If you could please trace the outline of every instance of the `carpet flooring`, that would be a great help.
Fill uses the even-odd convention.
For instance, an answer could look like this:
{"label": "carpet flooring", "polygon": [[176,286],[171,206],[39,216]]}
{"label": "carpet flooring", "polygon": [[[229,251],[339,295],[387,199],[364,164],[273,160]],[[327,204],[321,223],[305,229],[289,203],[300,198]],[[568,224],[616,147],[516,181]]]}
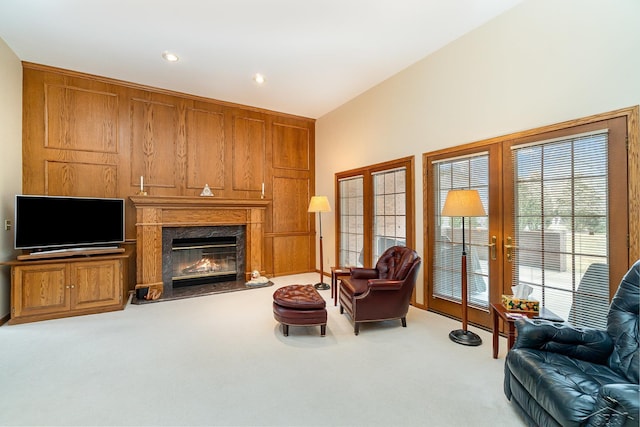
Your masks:
{"label": "carpet flooring", "polygon": [[281,327],[272,317],[272,293],[279,287],[295,283],[316,283],[316,273],[272,278],[274,286],[143,305],[128,304],[123,311],[0,327],[0,425],[100,426],[524,426],[501,390],[506,340],[501,338],[500,359],[491,358],[491,333],[472,328],[485,341],[480,347],[465,347],[449,341],[448,332],[461,326],[458,321],[410,307],[406,329],[397,321],[364,324],[356,337],[349,318],[333,305],[329,290],[320,292],[327,301],[328,316],[327,335],[321,338],[318,327],[291,327],[287,338],[283,336]]}

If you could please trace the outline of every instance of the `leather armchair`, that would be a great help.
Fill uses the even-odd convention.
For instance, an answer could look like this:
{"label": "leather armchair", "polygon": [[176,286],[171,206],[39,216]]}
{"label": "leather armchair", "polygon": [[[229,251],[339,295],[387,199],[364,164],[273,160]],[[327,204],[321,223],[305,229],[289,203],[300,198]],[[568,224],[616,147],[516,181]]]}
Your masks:
{"label": "leather armchair", "polygon": [[554,323],[542,320],[522,319],[516,321],[518,336],[514,346],[506,357],[505,368],[504,392],[529,426],[639,426],[640,407],[640,352],[639,347],[640,259],[625,275],[611,303],[607,317],[607,329],[579,328],[567,323]]}
{"label": "leather armchair", "polygon": [[413,249],[400,246],[393,246],[385,251],[377,261],[375,268],[352,268],[349,276],[342,279],[340,289],[340,314],[347,312],[353,321],[355,335],[358,335],[360,323],[396,319],[400,319],[403,327],[406,327],[406,317],[421,261],[421,259]]}

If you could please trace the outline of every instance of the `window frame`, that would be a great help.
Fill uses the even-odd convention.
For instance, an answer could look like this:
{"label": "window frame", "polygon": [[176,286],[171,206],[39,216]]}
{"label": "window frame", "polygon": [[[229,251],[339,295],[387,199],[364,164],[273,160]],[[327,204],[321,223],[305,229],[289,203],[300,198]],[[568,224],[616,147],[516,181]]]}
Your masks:
{"label": "window frame", "polygon": [[342,208],[340,204],[341,199],[339,184],[341,180],[359,176],[363,176],[363,224],[364,232],[363,267],[372,267],[374,224],[373,216],[374,212],[374,174],[401,168],[406,169],[406,207],[406,247],[415,248],[415,194],[414,189],[415,173],[414,168],[415,156],[411,156],[335,173],[335,192],[336,196],[335,223],[335,256],[338,263],[340,259],[341,213]]}

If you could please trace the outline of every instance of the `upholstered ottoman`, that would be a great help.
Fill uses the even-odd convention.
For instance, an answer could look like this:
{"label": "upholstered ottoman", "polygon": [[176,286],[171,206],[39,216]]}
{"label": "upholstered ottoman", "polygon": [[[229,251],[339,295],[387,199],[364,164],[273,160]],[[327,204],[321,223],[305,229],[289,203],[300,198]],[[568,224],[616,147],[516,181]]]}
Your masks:
{"label": "upholstered ottoman", "polygon": [[290,325],[295,326],[320,326],[321,330],[321,336],[325,336],[326,330],[327,316],[326,305],[325,301],[312,285],[301,285],[297,284],[283,287],[276,290],[273,295],[273,308],[274,318],[283,325],[283,332],[284,336],[288,336],[288,329]]}

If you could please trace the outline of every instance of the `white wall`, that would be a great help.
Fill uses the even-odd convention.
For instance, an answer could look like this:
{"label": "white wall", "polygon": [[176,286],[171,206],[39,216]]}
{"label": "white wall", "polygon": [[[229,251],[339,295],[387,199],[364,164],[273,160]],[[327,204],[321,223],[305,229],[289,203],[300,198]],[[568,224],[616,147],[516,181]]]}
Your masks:
{"label": "white wall", "polygon": [[[335,208],[334,173],[410,155],[415,155],[416,240],[418,253],[423,254],[422,187],[422,153],[640,104],[640,0],[527,0],[519,5],[319,119],[316,124],[316,194],[328,195]],[[333,215],[324,215],[323,220],[325,266],[335,265],[335,223]],[[420,276],[417,288],[418,303],[424,301]]]}
{"label": "white wall", "polygon": [[[0,158],[0,261],[5,261],[15,258],[16,253],[13,249],[13,230],[5,232],[4,223],[7,218],[13,222],[14,194],[21,192],[22,170],[22,156],[21,152],[22,142],[22,68],[20,60],[1,38],[0,40],[0,147],[2,147]],[[6,266],[0,266],[0,318],[8,316],[10,307],[9,297],[10,281],[10,268]]]}

